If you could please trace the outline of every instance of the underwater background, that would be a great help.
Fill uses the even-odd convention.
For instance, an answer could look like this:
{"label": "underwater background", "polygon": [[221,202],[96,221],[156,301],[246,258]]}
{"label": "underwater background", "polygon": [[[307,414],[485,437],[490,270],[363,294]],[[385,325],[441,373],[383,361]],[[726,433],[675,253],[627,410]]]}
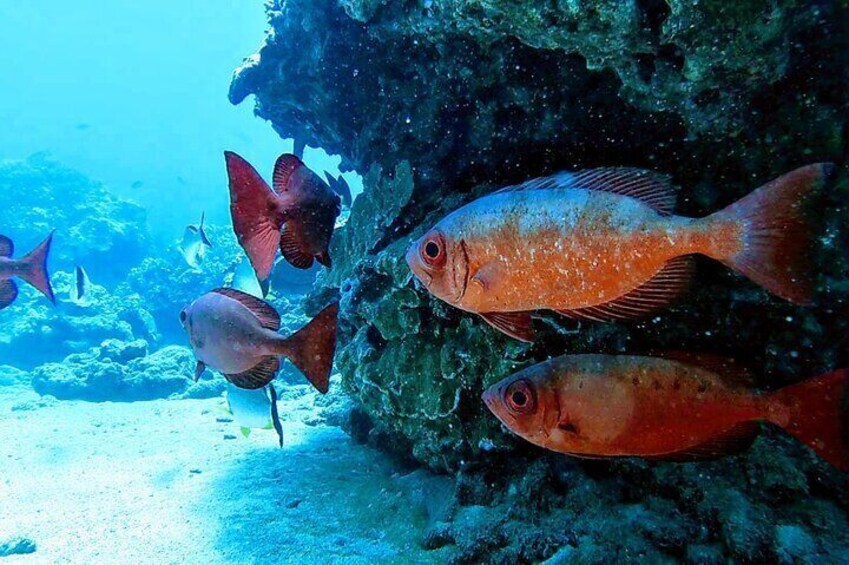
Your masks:
{"label": "underwater background", "polygon": [[[751,449],[741,454],[704,462],[578,459],[532,446],[503,427],[480,400],[484,389],[523,368],[563,353],[694,351],[733,357],[752,370],[758,389],[770,390],[849,365],[849,262],[846,200],[849,196],[849,3],[834,1],[613,0],[538,2],[506,0],[304,0],[116,3],[0,0],[0,200],[0,230],[22,256],[56,229],[49,260],[56,305],[26,283],[0,320],[0,562],[17,563],[849,563],[849,479],[778,428],[765,427]],[[676,214],[701,218],[782,174],[815,161],[836,163],[836,174],[815,214],[817,242],[811,252],[817,293],[814,305],[799,306],[780,300],[713,261],[698,259],[698,275],[684,299],[668,310],[637,322],[595,323],[543,315],[534,344],[515,341],[417,287],[403,255],[412,243],[448,213],[499,187],[562,171],[605,166],[641,167],[669,174],[680,188]],[[276,158],[303,143],[305,163],[320,176],[344,174],[356,198],[331,239],[332,268],[294,269],[281,260],[271,275],[268,300],[281,314],[281,334],[292,334],[331,301],[340,301],[338,341],[329,394],[319,395],[288,362],[276,379],[284,448],[271,430],[243,431],[228,402],[228,382],[210,370],[194,383],[195,358],[179,320],[181,309],[213,288],[238,286],[250,266],[230,224],[224,150],[238,151],[268,179]],[[198,225],[203,213],[211,246],[194,266],[180,248],[188,225]],[[74,295],[78,265],[90,278],[85,301]]]}

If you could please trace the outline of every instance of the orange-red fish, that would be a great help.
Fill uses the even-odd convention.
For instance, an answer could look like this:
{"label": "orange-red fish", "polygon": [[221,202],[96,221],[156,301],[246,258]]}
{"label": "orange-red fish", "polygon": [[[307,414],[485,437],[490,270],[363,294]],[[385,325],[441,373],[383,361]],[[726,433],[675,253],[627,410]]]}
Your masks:
{"label": "orange-red fish", "polygon": [[225,156],[229,178],[233,227],[239,242],[245,250],[260,281],[265,281],[270,273],[279,247],[284,258],[293,266],[304,269],[312,267],[314,260],[329,268],[331,261],[328,250],[336,219],[341,211],[341,198],[296,156],[289,154],[281,155],[275,163],[273,178],[273,191],[251,165],[237,154],[227,151]]}
{"label": "orange-red fish", "polygon": [[668,305],[684,289],[692,270],[692,254],[702,254],[717,259],[777,295],[796,303],[807,303],[812,296],[806,260],[810,236],[804,206],[810,195],[819,189],[833,167],[828,164],[815,164],[798,169],[765,185],[721,211],[700,219],[671,215],[676,196],[668,177],[639,169],[607,168],[554,175],[497,191],[454,211],[413,244],[405,256],[413,272],[433,295],[461,309],[481,315],[492,326],[520,340],[532,341],[531,313],[539,309],[553,310],[570,317],[600,320],[626,319],[643,316]]}
{"label": "orange-red fish", "polygon": [[486,405],[511,431],[534,444],[555,451],[577,456],[597,458],[631,456],[678,461],[708,459],[745,450],[755,438],[761,421],[779,426],[804,443],[837,468],[849,471],[849,370],[836,371],[769,394],[757,394],[747,387],[741,371],[720,359],[679,355],[675,358],[595,355],[565,355],[527,368],[488,388],[483,396]]}
{"label": "orange-red fish", "polygon": [[0,311],[14,302],[18,294],[18,286],[11,278],[17,277],[27,282],[44,294],[50,301],[55,303],[54,294],[50,284],[49,275],[47,271],[47,260],[53,236],[52,232],[46,239],[27,255],[18,259],[13,259],[14,247],[12,240],[0,234]]}

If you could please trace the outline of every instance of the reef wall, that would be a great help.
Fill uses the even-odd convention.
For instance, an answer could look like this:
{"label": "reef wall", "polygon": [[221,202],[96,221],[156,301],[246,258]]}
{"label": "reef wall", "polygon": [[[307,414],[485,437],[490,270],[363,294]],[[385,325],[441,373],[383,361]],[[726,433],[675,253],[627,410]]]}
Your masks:
{"label": "reef wall", "polygon": [[[343,156],[343,164],[364,174],[365,193],[355,202],[350,222],[333,237],[334,270],[321,276],[308,304],[313,312],[337,294],[341,297],[342,334],[337,360],[344,384],[361,407],[349,424],[353,436],[412,457],[434,469],[457,472],[461,512],[484,505],[478,526],[493,515],[492,538],[464,545],[460,515],[433,544],[457,543],[468,561],[527,562],[574,550],[579,562],[671,556],[707,563],[725,558],[799,560],[846,549],[812,539],[811,520],[792,516],[794,509],[826,516],[825,539],[846,525],[847,482],[780,434],[766,434],[750,454],[707,465],[648,464],[635,461],[583,464],[541,453],[505,433],[479,400],[483,388],[523,365],[562,352],[637,352],[651,349],[696,350],[738,357],[754,370],[762,387],[774,387],[830,368],[849,365],[849,268],[844,203],[849,194],[846,170],[849,10],[843,2],[619,1],[527,3],[488,1],[288,0],[268,4],[270,28],[264,45],[235,72],[229,96],[235,104],[254,94],[257,113],[283,137],[295,137]],[[604,165],[642,166],[669,173],[681,187],[678,212],[696,217],[712,212],[798,165],[829,160],[839,164],[837,179],[824,198],[815,261],[819,279],[817,306],[801,309],[774,298],[717,264],[700,260],[698,280],[680,305],[649,320],[626,324],[579,324],[549,317],[538,324],[545,332],[534,346],[522,345],[496,333],[480,320],[449,307],[414,287],[402,254],[412,240],[452,209],[495,187],[562,170]],[[594,492],[618,509],[606,524],[613,529],[649,523],[634,553],[592,530],[590,515],[579,516]],[[524,533],[533,547],[517,548],[515,522],[530,506],[533,525]],[[544,525],[558,517],[573,526],[564,539],[544,539]],[[762,478],[781,496],[764,496],[764,485]],[[507,515],[487,512],[508,503]]]}

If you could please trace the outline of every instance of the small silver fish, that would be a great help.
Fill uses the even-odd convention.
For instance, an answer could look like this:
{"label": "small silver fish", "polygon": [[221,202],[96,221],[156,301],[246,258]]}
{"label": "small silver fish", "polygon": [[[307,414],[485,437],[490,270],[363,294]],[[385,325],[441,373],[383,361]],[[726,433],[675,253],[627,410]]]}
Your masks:
{"label": "small silver fish", "polygon": [[91,303],[89,291],[91,284],[89,277],[83,267],[77,265],[75,268],[73,281],[69,290],[69,301],[80,307],[88,307]]}

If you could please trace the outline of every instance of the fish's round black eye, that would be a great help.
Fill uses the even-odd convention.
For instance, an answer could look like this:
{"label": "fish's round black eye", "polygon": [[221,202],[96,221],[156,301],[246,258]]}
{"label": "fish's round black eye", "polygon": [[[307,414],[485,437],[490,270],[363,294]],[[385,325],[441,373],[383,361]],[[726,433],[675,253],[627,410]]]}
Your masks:
{"label": "fish's round black eye", "polygon": [[179,317],[181,322],[185,322],[187,317],[187,314],[185,310],[182,310],[180,313]]}
{"label": "fish's round black eye", "polygon": [[521,407],[525,406],[527,402],[527,395],[522,391],[514,391],[512,395],[512,400],[515,405]]}
{"label": "fish's round black eye", "polygon": [[425,246],[425,253],[428,257],[433,258],[438,257],[439,253],[439,245],[433,241],[428,241]]}

